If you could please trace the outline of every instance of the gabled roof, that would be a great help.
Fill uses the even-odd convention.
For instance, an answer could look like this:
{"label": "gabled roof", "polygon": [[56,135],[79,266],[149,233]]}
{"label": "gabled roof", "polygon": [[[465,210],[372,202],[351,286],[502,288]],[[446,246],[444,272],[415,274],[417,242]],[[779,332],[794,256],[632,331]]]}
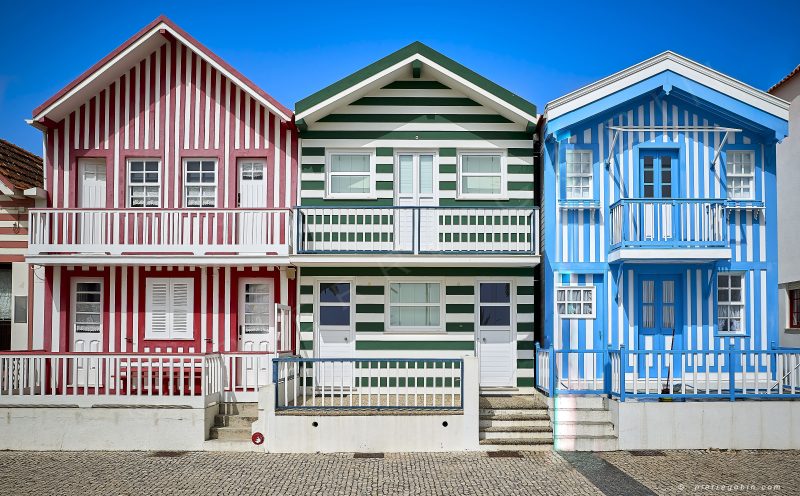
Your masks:
{"label": "gabled roof", "polygon": [[166,17],[162,15],[157,18],[38,107],[33,112],[33,124],[46,119],[58,121],[66,114],[65,108],[72,109],[72,102],[82,103],[97,91],[160,46],[165,38],[174,38],[191,49],[212,66],[285,121],[292,121],[292,112],[269,95]]}
{"label": "gabled roof", "polygon": [[[0,190],[14,189],[23,191],[30,188],[43,187],[43,163],[42,158],[19,147],[5,140],[0,139]],[[5,194],[11,194],[7,191],[1,191]]]}
{"label": "gabled roof", "polygon": [[797,75],[800,74],[800,65],[799,65],[782,79],[777,83],[767,90],[769,94],[774,92],[773,91],[777,89]]}
{"label": "gabled roof", "polygon": [[409,75],[414,71],[423,70],[416,65],[422,63],[429,70],[434,70],[438,77],[461,89],[480,103],[496,107],[502,107],[506,112],[514,115],[516,121],[526,121],[535,123],[538,119],[536,106],[532,103],[493,82],[420,42],[414,42],[311,95],[295,103],[296,119],[312,122],[325,115],[331,107],[337,107],[353,101],[370,89],[378,87],[394,77],[401,71],[407,70]]}
{"label": "gabled roof", "polygon": [[690,92],[701,98],[700,92],[707,96],[712,93],[724,96],[727,102],[737,101],[746,105],[741,107],[747,113],[746,118],[758,118],[759,124],[776,131],[776,135],[783,131],[788,120],[789,103],[783,100],[673,52],[667,51],[642,62],[570,93],[548,103],[545,108],[545,116],[551,123],[556,119],[566,122],[574,121],[580,113],[579,110],[605,99],[611,101],[636,85],[666,74],[674,76],[668,77],[659,83],[669,87],[690,82]]}

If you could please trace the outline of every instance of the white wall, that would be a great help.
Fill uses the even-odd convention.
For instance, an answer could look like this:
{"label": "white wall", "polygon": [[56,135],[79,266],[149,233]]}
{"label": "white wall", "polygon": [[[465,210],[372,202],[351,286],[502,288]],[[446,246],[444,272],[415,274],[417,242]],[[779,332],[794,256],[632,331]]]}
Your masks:
{"label": "white wall", "polygon": [[[12,282],[11,292],[12,294],[12,310],[11,333],[11,350],[28,350],[28,324],[27,311],[25,317],[25,323],[15,323],[18,317],[15,313],[15,298],[18,296],[28,296],[28,264],[23,262],[15,262],[11,264]],[[31,304],[30,297],[28,303]]]}
{"label": "white wall", "polygon": [[477,450],[479,446],[479,414],[478,359],[474,357],[464,357],[464,406],[462,415],[444,414],[366,415],[345,411],[338,415],[275,415],[275,384],[262,388],[259,401],[259,421],[253,424],[253,431],[264,432],[266,451],[279,453],[350,452],[428,452]]}
{"label": "white wall", "polygon": [[218,410],[218,405],[214,404],[206,408],[50,408],[34,407],[0,408],[0,450],[56,451],[99,450],[118,450],[135,451],[168,450],[173,451],[202,450],[215,414]]}
{"label": "white wall", "polygon": [[649,449],[800,449],[800,401],[735,401],[663,402],[626,402],[610,401],[612,420],[617,427],[619,450]]}

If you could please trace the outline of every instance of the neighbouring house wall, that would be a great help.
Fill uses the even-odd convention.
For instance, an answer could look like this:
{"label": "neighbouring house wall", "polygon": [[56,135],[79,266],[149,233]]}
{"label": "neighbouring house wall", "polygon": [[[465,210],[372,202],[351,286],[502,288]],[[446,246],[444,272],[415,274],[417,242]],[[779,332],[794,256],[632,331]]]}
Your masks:
{"label": "neighbouring house wall", "polygon": [[175,408],[171,407],[149,408],[126,407],[122,408],[26,407],[0,408],[0,450],[57,451],[107,450],[112,451],[149,451],[153,450],[186,451],[201,451],[219,407],[215,403],[205,408]]}
{"label": "neighbouring house wall", "polygon": [[[352,303],[355,307],[354,320],[355,331],[354,358],[458,358],[466,353],[475,354],[475,346],[478,302],[475,289],[478,281],[511,281],[513,290],[512,301],[512,315],[516,340],[516,386],[522,388],[532,388],[534,384],[534,270],[514,268],[396,268],[318,268],[304,267],[300,273],[300,354],[305,357],[313,357],[316,350],[315,343],[318,321],[315,301],[318,281],[351,281]],[[387,288],[389,283],[406,281],[440,282],[444,286],[443,319],[444,333],[418,332],[390,332],[385,329],[389,313]]]}
{"label": "neighbouring house wall", "polygon": [[[28,209],[34,207],[34,200],[30,199],[4,198],[0,203],[0,263],[11,263],[11,269],[11,322],[10,326],[11,338],[11,350],[26,350],[30,347],[29,322],[28,315],[19,316],[14,314],[14,304],[16,296],[27,296],[29,306],[33,299],[29,292],[29,266],[25,261],[25,255],[28,244]],[[21,322],[15,324],[15,320]]]}
{"label": "neighbouring house wall", "polygon": [[661,449],[800,449],[800,401],[758,401],[646,402],[624,402],[610,401],[613,422],[617,427],[619,450]]}
{"label": "neighbouring house wall", "polygon": [[[263,278],[274,281],[275,302],[293,306],[296,296],[296,281],[289,278],[289,271],[284,267],[139,267],[135,266],[107,267],[45,267],[48,283],[45,288],[45,300],[51,303],[44,306],[45,327],[53,330],[43,335],[43,348],[50,351],[71,351],[72,289],[74,281],[81,278],[100,279],[103,284],[103,342],[101,352],[179,352],[202,353],[236,351],[238,347],[239,280],[245,278]],[[193,301],[194,307],[193,324],[193,340],[155,341],[145,339],[146,280],[151,277],[190,278],[194,280]]]}
{"label": "neighbouring house wall", "polygon": [[796,75],[772,92],[773,94],[790,102],[789,136],[777,145],[778,205],[778,219],[779,227],[778,240],[779,248],[780,322],[781,335],[780,342],[781,346],[800,347],[800,330],[789,329],[788,318],[789,307],[787,289],[800,289],[800,257],[798,257],[798,247],[800,243],[800,197],[797,193],[797,188],[800,183],[800,75]]}

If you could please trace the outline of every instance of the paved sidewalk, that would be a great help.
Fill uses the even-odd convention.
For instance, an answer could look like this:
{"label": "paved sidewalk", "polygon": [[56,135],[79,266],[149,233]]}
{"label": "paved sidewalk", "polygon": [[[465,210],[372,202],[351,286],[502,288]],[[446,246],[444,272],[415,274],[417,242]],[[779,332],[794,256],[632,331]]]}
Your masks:
{"label": "paved sidewalk", "polygon": [[92,495],[127,494],[136,495],[163,494],[259,494],[329,496],[338,495],[534,495],[545,494],[562,496],[581,495],[623,494],[632,487],[640,489],[639,494],[711,495],[715,494],[768,495],[800,494],[800,452],[692,452],[668,452],[663,456],[634,456],[626,452],[582,455],[577,457],[549,452],[524,454],[523,458],[490,458],[484,453],[418,454],[387,454],[384,459],[355,459],[352,454],[281,455],[250,453],[183,453],[176,456],[157,456],[153,453],[84,452],[76,453],[0,452],[0,494],[69,494]]}

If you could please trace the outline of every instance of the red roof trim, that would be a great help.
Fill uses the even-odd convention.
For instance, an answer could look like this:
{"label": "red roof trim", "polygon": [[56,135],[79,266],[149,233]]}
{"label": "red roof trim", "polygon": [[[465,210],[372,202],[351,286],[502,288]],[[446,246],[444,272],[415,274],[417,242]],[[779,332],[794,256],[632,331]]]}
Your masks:
{"label": "red roof trim", "polygon": [[78,85],[84,80],[96,72],[104,65],[133,44],[158,25],[162,23],[174,30],[183,37],[205,56],[217,63],[237,78],[252,91],[262,97],[291,118],[293,114],[291,110],[284,106],[223,60],[165,16],[161,15],[154,20],[71,82],[42,104],[33,110],[33,116],[40,114],[44,109],[51,105]]}
{"label": "red roof trim", "polygon": [[800,74],[800,64],[795,69],[777,83],[767,90],[768,93],[771,93],[794,77],[795,75]]}

